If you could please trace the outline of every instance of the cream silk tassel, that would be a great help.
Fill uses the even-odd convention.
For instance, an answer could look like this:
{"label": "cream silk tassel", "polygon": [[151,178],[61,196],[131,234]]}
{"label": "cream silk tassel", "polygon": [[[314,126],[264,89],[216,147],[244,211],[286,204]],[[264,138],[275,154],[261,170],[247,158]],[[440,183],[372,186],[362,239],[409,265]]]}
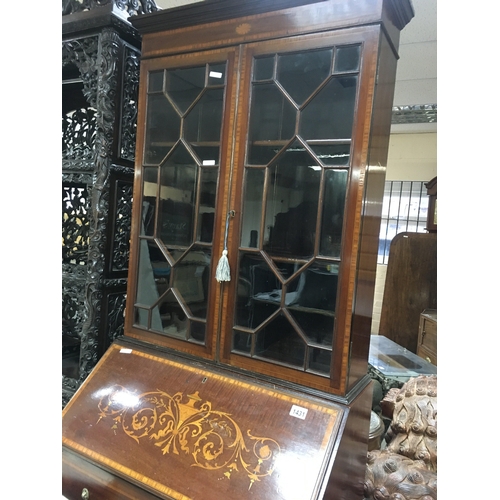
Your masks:
{"label": "cream silk tassel", "polygon": [[225,233],[224,240],[224,248],[220,259],[217,266],[215,278],[219,283],[225,281],[231,281],[229,262],[227,256],[228,253],[227,248],[227,242],[229,222],[230,217],[235,215],[233,210],[227,213]]}

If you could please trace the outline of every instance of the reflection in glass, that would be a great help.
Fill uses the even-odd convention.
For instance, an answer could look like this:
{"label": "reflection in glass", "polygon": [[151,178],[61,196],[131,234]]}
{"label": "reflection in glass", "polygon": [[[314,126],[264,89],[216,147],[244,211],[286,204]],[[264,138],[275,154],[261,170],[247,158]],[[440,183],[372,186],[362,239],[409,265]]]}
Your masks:
{"label": "reflection in glass", "polygon": [[214,86],[221,85],[225,83],[226,71],[226,63],[218,63],[209,65],[208,80],[208,86]]}
{"label": "reflection in glass", "polygon": [[224,89],[217,89],[207,90],[187,115],[185,119],[184,132],[184,136],[188,142],[201,142],[220,141],[220,136],[222,121],[223,101]]}
{"label": "reflection in glass", "polygon": [[187,246],[193,241],[194,209],[196,178],[198,168],[194,160],[184,146],[180,144],[168,158],[161,168],[160,205],[159,204],[158,230],[163,243],[168,246],[173,245]]}
{"label": "reflection in glass", "polygon": [[202,168],[201,171],[200,181],[201,187],[198,219],[197,240],[202,242],[211,243],[213,239],[213,235],[215,211],[216,194],[217,190],[218,170],[213,168]]}
{"label": "reflection in glass", "polygon": [[332,355],[331,349],[324,349],[313,347],[309,348],[309,358],[308,369],[325,374],[325,375],[329,375]]}
{"label": "reflection in glass", "polygon": [[299,367],[304,367],[305,351],[306,347],[304,342],[284,315],[280,315],[272,321],[256,334],[256,339],[255,356]]}
{"label": "reflection in glass", "polygon": [[332,257],[340,257],[343,223],[348,177],[348,170],[325,170],[325,189],[320,238],[320,254]]}
{"label": "reflection in glass", "polygon": [[154,236],[155,226],[155,214],[158,182],[157,181],[158,167],[144,167],[143,172],[143,185],[142,208],[142,212],[140,234],[148,236]]}
{"label": "reflection in glass", "polygon": [[150,164],[159,164],[177,140],[180,132],[180,119],[170,103],[163,94],[148,95],[148,105],[145,143],[144,152],[144,162]]}
{"label": "reflection in glass", "polygon": [[160,71],[153,71],[148,74],[148,92],[161,92],[163,88],[163,81],[164,71],[162,70]]}
{"label": "reflection in glass", "polygon": [[[175,289],[178,296],[186,310],[193,316],[202,319],[206,319],[207,315],[207,305],[209,278],[209,273],[211,258],[211,249],[193,247],[193,250],[189,252],[176,262],[173,268],[171,282],[171,286]],[[174,256],[177,252],[173,251]]]}
{"label": "reflection in glass", "polygon": [[308,140],[319,139],[351,139],[356,92],[357,76],[351,77],[336,77],[331,79],[328,84],[303,108],[300,125],[300,133],[302,137]]}
{"label": "reflection in glass", "polygon": [[240,331],[235,328],[233,332],[233,350],[239,352],[247,354],[251,354],[251,347],[252,339],[253,335]]}
{"label": "reflection in glass", "polygon": [[206,322],[197,321],[191,320],[190,323],[190,333],[189,340],[193,341],[199,343],[197,342],[204,344],[206,336]]}
{"label": "reflection in glass", "polygon": [[263,258],[258,254],[247,253],[240,260],[237,302],[236,307],[236,324],[242,326],[249,328],[255,328],[266,319],[278,310],[280,302],[281,287],[280,282],[272,270]]}
{"label": "reflection in glass", "polygon": [[283,155],[278,158],[275,164],[270,167],[270,183],[266,203],[266,225],[267,231],[264,238],[264,249],[273,256],[292,256],[304,258],[312,257],[314,250],[318,204],[319,187],[321,178],[321,171],[316,162],[300,143],[296,142]]}
{"label": "reflection in glass", "polygon": [[264,56],[266,57],[254,58],[254,68],[253,81],[269,80],[273,78],[274,70],[274,66],[275,56]]}
{"label": "reflection in glass", "polygon": [[339,47],[337,48],[335,56],[334,73],[341,72],[355,71],[359,69],[360,54],[361,48],[360,44],[355,46]]}
{"label": "reflection in glass", "polygon": [[137,295],[136,302],[146,308],[139,309],[136,321],[140,326],[162,331],[161,319],[157,311],[150,317],[147,308],[151,308],[158,300],[161,295],[167,291],[169,284],[169,279],[171,267],[165,256],[159,248],[153,241],[142,239],[140,241],[139,255]]}
{"label": "reflection in glass", "polygon": [[301,310],[306,309],[311,309],[311,312],[319,313],[326,311],[333,313],[335,310],[335,306],[338,282],[338,267],[334,264],[325,264],[315,263],[302,272],[299,279],[296,290],[296,294],[292,305],[298,306]]}
{"label": "reflection in glass", "polygon": [[295,128],[296,111],[294,107],[274,83],[268,84],[254,84],[253,88],[250,121],[249,142],[264,140],[288,140],[293,136]]}
{"label": "reflection in glass", "polygon": [[318,144],[310,143],[308,144],[324,165],[329,166],[348,166],[350,161],[350,144]]}
{"label": "reflection in glass", "polygon": [[291,54],[280,55],[278,59],[277,79],[298,105],[301,105],[318,87],[330,74],[333,50],[329,49],[317,50]]}
{"label": "reflection in glass", "polygon": [[184,114],[201,92],[205,85],[205,75],[206,69],[204,65],[199,67],[168,70],[166,72],[166,92],[178,108],[181,114]]}
{"label": "reflection in glass", "polygon": [[303,310],[297,305],[297,307],[290,307],[290,312],[299,326],[306,336],[308,341],[331,347],[334,322],[334,315],[320,314]]}
{"label": "reflection in glass", "polygon": [[242,224],[240,245],[245,247],[258,248],[260,240],[259,235],[262,210],[262,197],[264,182],[264,169],[246,168],[245,175],[244,193],[242,215]]}

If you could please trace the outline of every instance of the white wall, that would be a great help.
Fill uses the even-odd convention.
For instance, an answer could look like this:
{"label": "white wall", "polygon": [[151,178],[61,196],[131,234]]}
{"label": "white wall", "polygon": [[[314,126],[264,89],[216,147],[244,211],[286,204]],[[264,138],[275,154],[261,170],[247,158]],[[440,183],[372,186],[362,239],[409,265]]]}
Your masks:
{"label": "white wall", "polygon": [[[389,146],[386,180],[423,181],[427,182],[437,175],[437,133],[408,133],[404,134],[391,134]],[[372,334],[379,334],[380,319],[387,266],[385,263],[377,266],[372,324]]]}

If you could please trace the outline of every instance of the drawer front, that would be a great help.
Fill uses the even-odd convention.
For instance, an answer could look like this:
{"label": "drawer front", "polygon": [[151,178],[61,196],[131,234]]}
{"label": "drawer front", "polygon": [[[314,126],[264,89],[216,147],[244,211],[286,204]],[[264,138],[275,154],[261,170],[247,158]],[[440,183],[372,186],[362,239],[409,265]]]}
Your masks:
{"label": "drawer front", "polygon": [[419,345],[417,351],[417,355],[429,362],[437,366],[437,357],[436,353],[431,351],[427,349],[421,345]]}
{"label": "drawer front", "polygon": [[432,352],[437,353],[437,324],[436,322],[425,319],[424,318],[421,336],[421,345],[426,348]]}
{"label": "drawer front", "polygon": [[158,500],[158,497],[147,492],[90,463],[71,452],[63,448],[62,457],[62,495],[69,500],[100,500],[104,499],[109,500]]}

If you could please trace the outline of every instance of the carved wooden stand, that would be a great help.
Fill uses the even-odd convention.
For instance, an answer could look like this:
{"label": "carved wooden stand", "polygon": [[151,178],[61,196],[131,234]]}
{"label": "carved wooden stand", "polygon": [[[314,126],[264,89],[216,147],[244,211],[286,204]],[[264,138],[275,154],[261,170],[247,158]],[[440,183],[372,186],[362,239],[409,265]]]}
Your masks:
{"label": "carved wooden stand", "polygon": [[154,1],[90,0],[64,0],[62,7],[63,132],[62,151],[62,230],[63,239],[62,282],[63,359],[62,400],[63,408],[113,340],[122,334],[127,280],[136,128],[140,46],[140,36],[126,19],[129,15],[147,13],[158,10]]}

